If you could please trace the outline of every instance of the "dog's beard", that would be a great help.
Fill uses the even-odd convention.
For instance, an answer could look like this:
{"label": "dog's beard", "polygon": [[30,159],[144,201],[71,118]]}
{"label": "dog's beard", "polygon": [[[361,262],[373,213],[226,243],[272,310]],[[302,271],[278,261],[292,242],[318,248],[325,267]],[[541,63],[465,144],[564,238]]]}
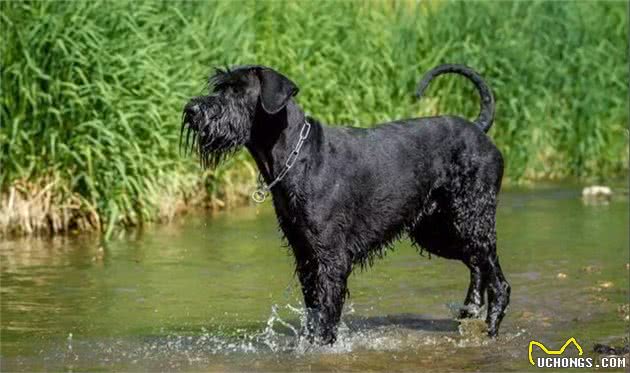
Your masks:
{"label": "dog's beard", "polygon": [[242,115],[242,108],[235,103],[223,102],[218,100],[210,104],[201,104],[201,109],[197,114],[193,115],[187,112],[183,114],[180,136],[180,151],[183,147],[185,153],[194,152],[198,154],[202,167],[209,168],[214,168],[225,159],[234,153],[248,141],[250,118],[248,114]]}

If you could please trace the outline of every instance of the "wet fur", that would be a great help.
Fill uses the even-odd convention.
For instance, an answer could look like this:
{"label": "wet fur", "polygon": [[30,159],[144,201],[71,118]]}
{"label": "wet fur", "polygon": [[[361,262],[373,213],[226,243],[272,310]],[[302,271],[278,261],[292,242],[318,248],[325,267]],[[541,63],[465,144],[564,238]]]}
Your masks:
{"label": "wet fur", "polygon": [[[296,163],[284,179],[271,190],[273,201],[280,227],[293,252],[308,314],[307,334],[313,339],[325,344],[334,343],[344,301],[348,293],[347,280],[354,265],[368,266],[400,237],[407,236],[420,248],[439,256],[462,261],[470,270],[471,280],[461,317],[474,316],[482,306],[487,292],[489,304],[487,319],[490,336],[496,335],[509,300],[510,288],[501,271],[496,251],[495,212],[503,171],[503,157],[484,132],[491,126],[494,115],[494,101],[489,90],[478,75],[467,68],[455,65],[444,65],[431,71],[420,85],[420,93],[434,77],[443,73],[454,72],[467,76],[477,85],[482,97],[480,116],[472,123],[459,117],[445,116],[400,120],[375,126],[370,129],[326,126],[313,118],[308,118],[311,130]],[[296,143],[305,119],[303,112],[292,97],[298,91],[287,78],[267,67],[247,66],[228,71],[220,71],[212,77],[214,94],[194,99],[185,107],[182,131],[192,131],[197,140],[195,147],[204,164],[215,162],[242,145],[250,151],[265,181],[269,184],[281,169]],[[282,92],[291,92],[278,112],[270,113],[265,108],[278,106],[284,95],[270,94],[268,84]]]}

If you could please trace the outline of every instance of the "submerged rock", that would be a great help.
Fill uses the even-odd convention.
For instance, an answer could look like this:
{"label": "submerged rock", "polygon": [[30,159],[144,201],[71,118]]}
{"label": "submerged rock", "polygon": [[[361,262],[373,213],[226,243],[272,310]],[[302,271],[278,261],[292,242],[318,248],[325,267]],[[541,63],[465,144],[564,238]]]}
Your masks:
{"label": "submerged rock", "polygon": [[583,273],[584,272],[589,273],[599,273],[601,272],[601,268],[597,266],[593,265],[588,265],[582,268]]}
{"label": "submerged rock", "polygon": [[460,335],[467,338],[485,338],[487,335],[487,325],[484,320],[480,319],[460,319],[459,331]]}
{"label": "submerged rock", "polygon": [[587,203],[607,203],[612,197],[613,193],[610,187],[604,186],[595,185],[593,186],[585,187],[582,191],[582,199]]}
{"label": "submerged rock", "polygon": [[599,343],[594,345],[594,352],[599,353],[597,354],[612,355],[624,355],[630,353],[630,347],[627,342],[625,346],[619,347],[614,347],[609,345],[601,344],[600,345]]}
{"label": "submerged rock", "polygon": [[624,321],[630,321],[630,304],[623,304],[618,306],[618,313],[620,314]]}
{"label": "submerged rock", "polygon": [[602,281],[597,285],[601,288],[603,288],[605,289],[614,287],[614,283],[610,281]]}

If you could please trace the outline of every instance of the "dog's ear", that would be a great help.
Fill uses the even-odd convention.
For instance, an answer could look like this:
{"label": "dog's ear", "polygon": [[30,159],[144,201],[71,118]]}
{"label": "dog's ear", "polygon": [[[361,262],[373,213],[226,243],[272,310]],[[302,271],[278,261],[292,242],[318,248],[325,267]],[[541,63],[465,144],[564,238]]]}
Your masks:
{"label": "dog's ear", "polygon": [[295,84],[289,79],[273,70],[264,68],[258,70],[258,75],[260,83],[260,99],[263,109],[269,114],[275,114],[285,107],[289,99],[293,96],[297,94],[299,90]]}

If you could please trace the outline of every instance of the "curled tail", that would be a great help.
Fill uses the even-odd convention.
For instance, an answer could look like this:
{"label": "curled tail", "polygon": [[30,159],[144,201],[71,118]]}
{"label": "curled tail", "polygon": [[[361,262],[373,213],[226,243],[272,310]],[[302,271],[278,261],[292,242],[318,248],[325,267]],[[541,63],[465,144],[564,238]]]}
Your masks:
{"label": "curled tail", "polygon": [[474,83],[480,95],[480,112],[474,123],[480,127],[486,133],[493,124],[495,109],[495,103],[493,94],[480,75],[470,68],[464,65],[452,64],[443,64],[427,72],[418,85],[415,97],[420,98],[431,80],[440,75],[447,73],[454,73],[462,75],[466,77]]}

